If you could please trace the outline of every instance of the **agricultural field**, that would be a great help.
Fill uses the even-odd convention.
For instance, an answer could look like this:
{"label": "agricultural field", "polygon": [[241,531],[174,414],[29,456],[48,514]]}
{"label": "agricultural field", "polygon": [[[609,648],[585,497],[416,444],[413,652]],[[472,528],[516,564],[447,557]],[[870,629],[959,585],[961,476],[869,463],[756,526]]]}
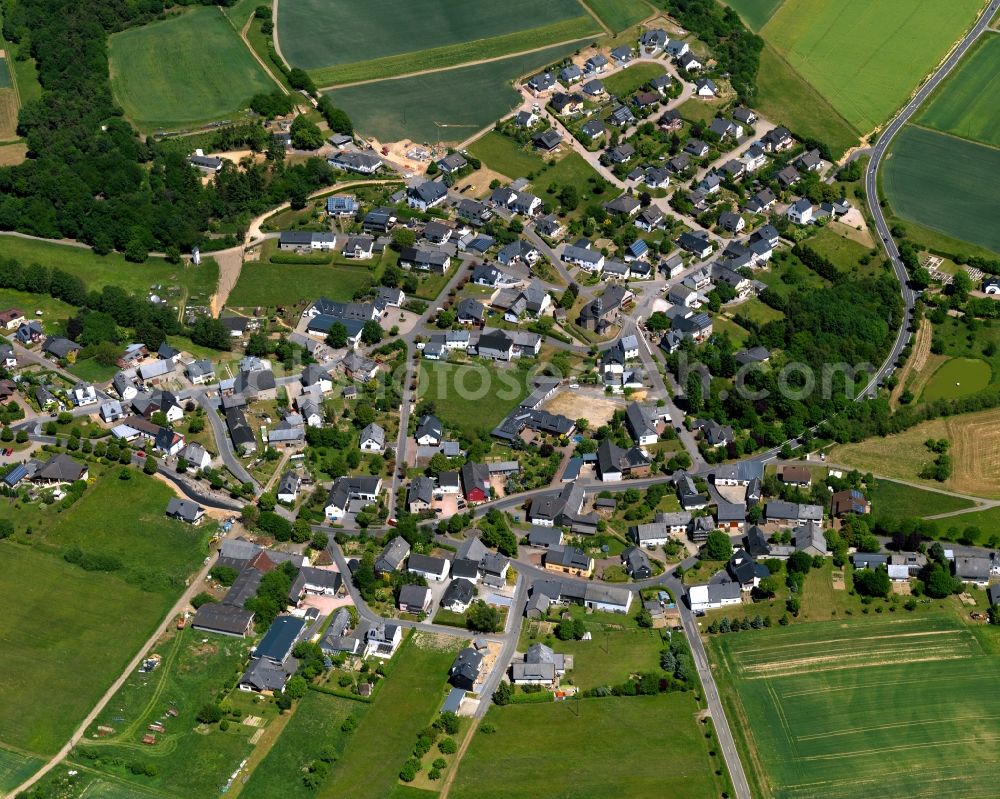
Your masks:
{"label": "agricultural field", "polygon": [[915,516],[921,517],[956,511],[974,507],[974,503],[969,500],[919,488],[885,479],[878,479],[875,486],[869,492],[873,515],[891,518],[901,518]]}
{"label": "agricultural field", "polygon": [[[493,429],[529,392],[529,372],[516,368],[505,368],[479,362],[460,364],[439,361],[419,363],[418,400],[433,403],[437,414],[445,424],[470,433],[484,429]],[[475,403],[476,414],[468,414],[469,403]]]}
{"label": "agricultural field", "polygon": [[848,149],[856,145],[859,138],[858,132],[830,102],[796,72],[770,44],[765,43],[761,56],[757,79],[758,89],[755,105],[765,117],[778,124],[784,125],[801,136],[819,139],[827,143],[835,157],[839,157]]}
{"label": "agricultural field", "polygon": [[[493,734],[476,731],[449,794],[454,799],[514,799],[534,795],[580,799],[662,796],[695,799],[719,795],[719,779],[714,774],[706,740],[694,719],[699,708],[691,693],[672,693],[655,696],[617,697],[490,708],[483,723],[495,726]],[[541,730],[545,744],[538,743]]]}
{"label": "agricultural field", "polygon": [[[0,56],[0,141],[9,141],[17,138],[18,96],[13,80],[9,64],[5,57]],[[3,39],[0,35],[0,49],[3,45]]]}
{"label": "agricultural field", "polygon": [[974,394],[987,387],[991,381],[992,371],[989,364],[979,358],[954,358],[947,361],[935,370],[919,398],[923,401],[930,402],[940,399],[955,399]]}
{"label": "agricultural field", "polygon": [[456,639],[417,633],[402,645],[395,656],[391,671],[374,702],[363,717],[340,758],[334,766],[329,780],[315,795],[323,799],[338,799],[347,795],[357,799],[381,799],[390,795],[398,783],[398,772],[412,751],[419,730],[432,722],[446,694],[447,674],[458,648]]}
{"label": "agricultural field", "polygon": [[215,292],[218,282],[218,266],[212,258],[205,258],[198,267],[169,263],[163,259],[151,257],[143,264],[129,263],[119,252],[101,256],[88,248],[78,247],[51,242],[0,235],[0,257],[15,259],[25,266],[35,263],[69,272],[83,280],[89,289],[99,290],[106,285],[116,285],[127,291],[144,295],[154,290],[169,301],[183,295],[190,301],[199,300],[207,304],[208,298]]}
{"label": "agricultural field", "polygon": [[[862,442],[835,446],[828,454],[828,460],[882,476],[910,481],[931,487],[984,498],[1000,498],[1000,410],[992,410],[924,422],[905,432],[881,438],[875,437]],[[933,454],[923,445],[929,438],[950,440],[953,465],[953,475],[943,483],[919,478],[920,471],[933,460]]]}
{"label": "agricultural field", "polygon": [[272,748],[257,766],[240,794],[243,799],[268,799],[279,796],[289,799],[310,799],[316,791],[305,786],[301,777],[303,769],[316,760],[325,749],[333,748],[341,757],[350,740],[350,734],[340,729],[343,723],[351,714],[360,721],[369,706],[365,703],[309,691],[297,705],[289,722]]}
{"label": "agricultural field", "polygon": [[968,241],[1000,253],[1000,229],[993,222],[1000,217],[1000,199],[988,181],[981,180],[982,174],[993,174],[1000,170],[1000,150],[966,141],[951,136],[909,125],[897,136],[882,174],[884,193],[895,212],[901,217],[954,238]]}
{"label": "agricultural field", "polygon": [[975,19],[982,6],[981,0],[953,0],[946,16],[940,13],[940,3],[935,0],[911,0],[903,12],[898,4],[865,0],[786,0],[760,31],[764,39],[858,131],[868,131],[890,118],[926,74],[932,70]]}
{"label": "agricultural field", "polygon": [[616,34],[621,32],[649,17],[653,13],[653,9],[643,0],[582,0],[589,9],[594,12],[611,31]]}
{"label": "agricultural field", "polygon": [[350,115],[358,130],[381,141],[395,141],[406,138],[419,142],[462,141],[506,114],[517,102],[519,95],[512,87],[513,81],[572,53],[575,48],[573,44],[562,44],[527,54],[511,56],[498,61],[392,80],[384,80],[327,92],[333,101]]}
{"label": "agricultural field", "polygon": [[[218,7],[197,7],[163,20],[114,34],[110,40],[109,51],[112,89],[126,116],[143,130],[173,129],[237,116],[254,93],[272,91],[277,88],[243,43],[232,24]],[[175,69],[164,69],[163,53],[170,53]]]}
{"label": "agricultural field", "polygon": [[11,75],[6,58],[1,56],[0,57],[0,89],[8,89],[13,87]]}
{"label": "agricultural field", "polygon": [[[216,700],[227,685],[232,686],[241,672],[247,656],[247,642],[222,636],[207,636],[190,628],[166,635],[151,652],[163,658],[159,667],[150,674],[134,674],[99,716],[74,754],[75,762],[141,786],[189,796],[207,796],[219,791],[253,747],[249,739],[275,721],[277,712],[270,700],[246,696],[237,691],[233,696],[234,705],[245,711],[242,721],[231,720],[227,731],[216,726],[200,728],[195,716],[203,705]],[[155,776],[135,775],[123,764],[135,762],[156,765]],[[151,746],[141,744],[149,724],[162,723],[166,732],[156,733],[157,743]],[[99,737],[98,726],[111,727],[115,732]],[[177,710],[177,717],[167,715],[168,707]]]}
{"label": "agricultural field", "polygon": [[42,758],[38,758],[0,748],[0,791],[5,792],[16,787],[39,768],[44,762]]}
{"label": "agricultural field", "polygon": [[297,0],[278,3],[278,22],[276,32],[282,54],[291,65],[308,70],[459,44],[475,39],[486,39],[543,26],[583,15],[585,11],[576,0],[552,0],[543,4],[534,3],[529,0],[513,0],[501,5],[457,4],[443,0],[432,0],[418,4],[410,3],[405,0],[375,0],[360,6],[353,4],[332,4],[324,0]]}
{"label": "agricultural field", "polygon": [[737,12],[749,28],[756,32],[760,31],[776,12],[784,0],[725,0],[725,4]]}
{"label": "agricultural field", "polygon": [[917,119],[918,124],[974,141],[1000,147],[1000,104],[997,100],[997,92],[1000,88],[1000,35],[988,34],[979,40],[964,58],[961,64],[935,92],[931,99],[924,105]]}
{"label": "agricultural field", "polygon": [[[896,616],[799,624],[746,634],[717,636],[709,642],[731,723],[747,754],[743,761],[758,789],[754,795],[776,799],[862,799],[889,796],[987,796],[992,790],[1000,742],[992,732],[1000,707],[998,664],[986,630],[970,630],[948,611],[919,616]],[[893,768],[885,768],[886,757],[892,757]]]}
{"label": "agricultural field", "polygon": [[[0,743],[45,755],[55,752],[132,655],[183,589],[186,577],[207,553],[205,543],[213,528],[206,524],[195,530],[162,515],[171,491],[160,482],[137,473],[127,482],[110,475],[102,476],[68,509],[5,500],[0,506],[0,517],[15,522],[15,537],[0,547],[5,569],[0,579],[0,596],[32,613],[7,613],[0,623],[0,640],[4,640],[5,667],[0,674],[0,704],[10,711],[0,716]],[[114,555],[121,563],[115,571],[87,571],[62,559],[63,553],[75,546],[92,555]]]}

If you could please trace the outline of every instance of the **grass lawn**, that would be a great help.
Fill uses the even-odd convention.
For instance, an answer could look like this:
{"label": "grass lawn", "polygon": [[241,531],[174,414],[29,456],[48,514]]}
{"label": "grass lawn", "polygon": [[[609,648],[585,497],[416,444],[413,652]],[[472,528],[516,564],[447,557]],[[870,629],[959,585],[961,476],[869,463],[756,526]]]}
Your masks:
{"label": "grass lawn", "polygon": [[[485,720],[497,729],[492,735],[477,731],[463,760],[449,795],[455,799],[515,799],[536,795],[556,799],[616,799],[620,797],[686,797],[702,799],[720,794],[720,782],[712,770],[716,763],[694,718],[699,708],[691,693],[674,693],[648,697],[613,697],[556,703],[516,705],[490,708]],[[566,770],[552,768],[558,762],[568,765]],[[544,744],[539,746],[538,733],[544,730]]]}
{"label": "grass lawn", "polygon": [[491,131],[468,147],[472,154],[478,158],[491,169],[513,179],[525,176],[542,168],[545,162],[536,152],[525,148],[509,137],[495,131]]}
{"label": "grass lawn", "polygon": [[758,299],[754,298],[735,307],[731,312],[735,315],[742,315],[753,321],[763,324],[772,321],[783,318],[782,312],[772,308]]}
{"label": "grass lawn", "polygon": [[[528,373],[517,368],[503,368],[480,362],[458,364],[445,362],[421,361],[419,367],[418,397],[421,402],[432,401],[437,414],[446,425],[470,433],[484,428],[492,430],[529,392]],[[475,414],[469,413],[470,404],[475,404]]]}
{"label": "grass lawn", "polygon": [[398,660],[380,690],[377,698],[362,719],[347,745],[343,755],[334,766],[329,781],[315,794],[324,799],[338,799],[347,796],[357,799],[382,799],[390,794],[398,783],[398,772],[412,751],[419,730],[431,723],[444,698],[448,671],[459,648],[455,639],[417,633],[406,642],[395,656]]}
{"label": "grass lawn", "polygon": [[[538,171],[531,185],[537,195],[544,200],[548,199],[555,202],[555,197],[562,186],[571,185],[577,188],[580,199],[579,209],[567,216],[582,215],[588,205],[594,202],[606,202],[618,195],[614,187],[608,186],[604,194],[596,195],[594,189],[596,185],[607,185],[593,167],[577,152],[572,151],[553,163],[548,163],[542,171]],[[549,193],[549,188],[554,184],[560,188],[555,192]]]}
{"label": "grass lawn", "polygon": [[[604,685],[620,684],[636,673],[656,671],[659,667],[659,652],[665,646],[658,631],[646,629],[610,630],[601,631],[595,628],[592,632],[593,638],[589,641],[560,641],[553,636],[548,636],[542,641],[558,652],[574,655],[574,669],[567,674],[567,681],[585,690]],[[529,634],[529,645],[533,642]]]}
{"label": "grass lawn", "polygon": [[923,401],[930,402],[940,399],[953,399],[977,393],[986,387],[991,381],[992,371],[989,364],[984,360],[972,358],[953,358],[942,364],[933,374],[919,398]]}
{"label": "grass lawn", "polygon": [[860,259],[869,253],[869,249],[858,242],[840,235],[827,227],[819,229],[815,235],[809,238],[803,243],[831,261],[841,272],[850,272],[858,269]]}
{"label": "grass lawn", "polygon": [[713,323],[713,329],[715,333],[728,333],[730,340],[739,347],[749,336],[749,332],[735,322],[716,314],[712,319]]}
{"label": "grass lawn", "polygon": [[[109,50],[112,91],[128,117],[143,129],[174,128],[238,115],[253,93],[274,91],[276,87],[242,42],[233,25],[218,7],[199,7],[170,18],[114,34],[110,40]],[[173,68],[164,69],[164,53],[169,53]]]}
{"label": "grass lawn", "polygon": [[[60,332],[64,330],[64,321],[70,317],[75,315],[77,311],[75,307],[64,302],[45,295],[36,294],[7,289],[2,289],[0,293],[0,306],[5,308],[14,307],[20,309],[26,317],[41,320],[46,332]],[[42,311],[42,317],[36,316],[36,311]],[[0,248],[4,240],[0,238]]]}
{"label": "grass lawn", "polygon": [[[1000,479],[994,466],[1000,453],[1000,410],[990,410],[922,423],[903,433],[870,439],[858,443],[835,446],[827,459],[834,463],[841,463],[885,477],[903,479],[932,487],[988,498],[1000,498]],[[923,444],[929,438],[950,440],[954,470],[952,476],[943,483],[921,480],[918,475],[922,468],[933,460],[933,456]]]}
{"label": "grass lawn", "polygon": [[[987,796],[995,776],[990,765],[1000,753],[1000,741],[989,732],[1000,709],[998,663],[980,643],[980,630],[971,631],[949,611],[916,617],[899,613],[779,627],[747,634],[717,636],[710,642],[720,686],[737,740],[751,756],[743,758],[757,796],[787,799],[863,799],[871,797],[924,795],[932,782],[937,796]],[[884,769],[885,757],[891,752],[893,769]]]}
{"label": "grass lawn", "polygon": [[[576,50],[572,44],[563,44],[525,55],[517,55],[497,61],[395,80],[387,80],[330,91],[328,96],[351,116],[356,128],[364,134],[386,142],[409,138],[417,142],[462,141],[493,122],[513,108],[520,96],[512,86],[513,81],[564,57]],[[510,9],[505,6],[502,13],[508,14]]]}
{"label": "grass lawn", "polygon": [[786,0],[761,30],[761,35],[858,130],[867,131],[887,120],[904,102],[923,77],[928,74],[971,24],[982,7],[980,0],[955,0],[949,4],[949,13],[942,16],[938,0],[909,0],[902,9],[898,3],[874,3],[869,0]]}
{"label": "grass lawn", "polygon": [[760,31],[773,15],[784,0],[725,0],[725,4],[734,9],[740,16],[749,28],[754,31]]}
{"label": "grass lawn", "polygon": [[859,135],[855,128],[811,85],[803,79],[773,47],[765,43],[761,56],[757,79],[758,91],[755,105],[765,117],[794,131],[801,136],[819,139],[827,143],[836,158],[858,143]]}
{"label": "grass lawn", "polygon": [[649,17],[653,12],[650,6],[642,0],[582,0],[590,8],[613,33],[619,33]]}
{"label": "grass lawn", "polygon": [[4,643],[4,667],[0,672],[0,743],[45,755],[54,754],[131,658],[173,602],[172,594],[149,592],[113,573],[88,572],[63,560],[59,554],[1,541],[0,554],[5,567],[0,574],[0,596],[8,610],[0,619],[0,638]]}
{"label": "grass lawn", "polygon": [[305,299],[311,301],[319,296],[326,296],[336,301],[350,301],[356,291],[377,279],[377,269],[365,266],[294,264],[274,264],[251,261],[244,264],[236,285],[227,302],[230,307],[245,307],[287,305],[295,304]]}
{"label": "grass lawn", "polygon": [[[88,249],[50,242],[26,239],[10,236],[0,236],[0,257],[15,259],[25,266],[35,263],[64,270],[82,279],[89,289],[99,290],[106,285],[116,285],[128,291],[144,295],[155,287],[156,293],[170,301],[179,297],[186,291],[190,299],[198,296],[206,298],[215,291],[218,280],[218,268],[214,261],[206,258],[199,267],[170,264],[163,259],[151,258],[143,264],[128,263],[121,254],[115,253],[101,256]],[[36,308],[46,309],[49,298],[41,297],[21,307],[28,314]]]}
{"label": "grass lawn", "polygon": [[985,173],[994,173],[1000,169],[1000,150],[977,144],[914,126],[907,126],[894,141],[890,157],[886,163],[883,181],[885,195],[898,215],[949,236],[1000,252],[1000,228],[991,223],[1000,216],[1000,197],[979,177]]}
{"label": "grass lawn", "polygon": [[608,93],[623,99],[636,91],[655,77],[665,74],[666,70],[661,64],[644,62],[634,64],[607,77],[602,79]]}
{"label": "grass lawn", "polygon": [[693,97],[681,103],[677,110],[685,120],[692,122],[700,122],[704,124],[710,124],[716,117],[720,108],[726,104],[726,101],[715,99],[704,99]]}
{"label": "grass lawn", "polygon": [[92,383],[101,383],[110,380],[119,370],[117,366],[105,366],[99,363],[94,358],[81,359],[69,366],[68,371],[77,376],[84,381]]}
{"label": "grass lawn", "polygon": [[244,799],[269,799],[279,795],[288,799],[307,799],[315,794],[315,790],[305,787],[301,777],[303,769],[316,760],[324,749],[332,748],[341,756],[350,740],[350,735],[341,731],[341,725],[350,714],[360,720],[368,710],[367,704],[324,694],[310,690],[296,707],[291,718],[278,740],[253,772],[240,794]]}
{"label": "grass lawn", "polygon": [[1000,35],[988,34],[979,40],[965,57],[961,64],[935,92],[930,101],[923,107],[917,119],[920,124],[978,142],[1000,146],[1000,103],[996,103],[996,95],[1000,82]]}
{"label": "grass lawn", "polygon": [[[152,650],[163,658],[160,668],[149,674],[135,674],[122,688],[95,722],[74,756],[78,762],[142,786],[190,796],[208,796],[220,789],[251,750],[249,740],[259,727],[232,721],[228,730],[223,731],[216,725],[202,732],[195,717],[201,707],[219,696],[227,682],[231,683],[241,672],[249,646],[244,640],[212,636],[187,628],[168,635]],[[245,697],[251,704],[244,718],[253,715],[262,719],[262,726],[273,722],[278,713],[271,700]],[[123,764],[137,758],[156,765],[157,773],[153,778],[133,775]],[[143,746],[141,740],[149,724],[162,723],[167,731],[158,734],[156,746]],[[99,724],[113,727],[115,734],[94,740]],[[168,707],[176,708],[177,718],[165,715]],[[245,698],[237,692],[236,699],[241,701]]]}
{"label": "grass lawn", "polygon": [[318,86],[329,86],[364,80],[374,80],[426,70],[448,68],[485,59],[491,59],[565,42],[578,40],[600,33],[599,29],[591,15],[584,15],[565,19],[527,30],[521,30],[489,38],[479,38],[469,41],[398,54],[310,70],[310,75]]}
{"label": "grass lawn", "polygon": [[502,6],[456,4],[447,0],[427,0],[419,4],[398,0],[376,0],[365,5],[331,4],[322,0],[296,0],[279,3],[276,35],[280,41],[282,53],[291,65],[311,70],[332,65],[345,64],[446,46],[523,31],[580,16],[583,10],[576,0],[554,0],[540,5],[529,0],[514,0]]}
{"label": "grass lawn", "polygon": [[44,763],[42,759],[0,748],[0,790],[5,792],[16,787],[39,768]]}
{"label": "grass lawn", "polygon": [[973,503],[968,500],[918,488],[884,479],[878,479],[875,486],[870,492],[869,498],[872,504],[872,511],[874,515],[894,518],[933,515],[973,507]]}

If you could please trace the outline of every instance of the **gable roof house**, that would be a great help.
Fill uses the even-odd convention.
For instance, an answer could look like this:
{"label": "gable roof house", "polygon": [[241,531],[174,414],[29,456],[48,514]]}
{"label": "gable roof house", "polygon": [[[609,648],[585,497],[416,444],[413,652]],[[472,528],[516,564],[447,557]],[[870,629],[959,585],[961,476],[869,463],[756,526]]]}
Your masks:
{"label": "gable roof house", "polygon": [[414,584],[405,584],[401,586],[397,605],[400,610],[404,612],[417,613],[425,613],[430,609],[432,598],[431,589],[426,586],[422,586]]}
{"label": "gable roof house", "polygon": [[376,574],[389,574],[397,572],[410,554],[410,546],[407,541],[400,536],[396,536],[387,543],[375,561],[374,567]]}
{"label": "gable roof house", "polygon": [[425,182],[412,186],[407,191],[407,202],[410,207],[425,211],[442,203],[447,198],[447,188],[443,183],[432,181]]}
{"label": "gable roof house", "polygon": [[176,519],[192,525],[197,525],[203,519],[205,511],[201,506],[194,502],[187,500],[174,497],[168,501],[166,509],[166,515],[170,518]]}
{"label": "gable roof house", "polygon": [[242,409],[238,407],[227,407],[225,411],[225,418],[230,437],[237,451],[245,454],[255,452],[257,448],[257,442],[253,432],[248,423]]}
{"label": "gable roof house", "polygon": [[449,671],[450,682],[456,687],[469,691],[473,691],[479,678],[485,655],[472,647],[466,647],[458,653]]}

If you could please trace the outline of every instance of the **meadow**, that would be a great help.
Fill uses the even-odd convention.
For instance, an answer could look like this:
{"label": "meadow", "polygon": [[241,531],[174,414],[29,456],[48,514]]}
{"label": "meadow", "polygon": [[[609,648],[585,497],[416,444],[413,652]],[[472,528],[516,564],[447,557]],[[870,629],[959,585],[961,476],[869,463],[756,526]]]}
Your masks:
{"label": "meadow", "polygon": [[[551,636],[544,637],[543,643],[552,647],[555,651],[574,656],[574,667],[568,674],[568,681],[584,690],[604,685],[612,685],[622,683],[636,673],[657,671],[659,667],[659,653],[665,646],[658,631],[646,629],[612,629],[602,630],[600,625],[588,625],[594,639],[587,641],[577,640],[561,641]],[[536,641],[531,636],[532,623],[528,622],[522,644],[525,648]]]}
{"label": "meadow", "polygon": [[[216,700],[241,672],[247,655],[248,644],[243,640],[219,636],[210,636],[188,628],[164,637],[151,651],[163,658],[158,669],[150,674],[134,674],[123,686],[92,726],[84,741],[74,754],[74,760],[111,776],[154,789],[164,789],[175,795],[208,796],[219,791],[251,750],[249,738],[275,720],[277,713],[270,700],[234,694],[234,700],[241,709],[249,702],[244,718],[255,716],[262,719],[262,726],[251,726],[234,720],[224,732],[217,725],[200,731],[196,716],[202,705]],[[155,764],[157,773],[152,777],[134,775],[122,764],[135,761]],[[167,731],[158,734],[156,746],[145,746],[141,742],[149,724],[161,722]],[[108,737],[96,738],[99,725],[111,727],[116,731]],[[165,715],[169,706],[177,711],[176,718]]]}
{"label": "meadow", "polygon": [[997,93],[1000,89],[1000,35],[990,34],[981,38],[964,58],[959,66],[937,90],[920,112],[917,121],[922,125],[974,141],[1000,147],[1000,105],[997,101]]}
{"label": "meadow", "polygon": [[[228,18],[217,7],[197,7],[163,20],[114,34],[110,40],[109,51],[112,91],[128,118],[143,130],[172,129],[237,116],[254,93],[274,91],[276,87],[245,46]],[[164,68],[164,53],[169,53],[173,68]]]}
{"label": "meadow", "polygon": [[45,762],[41,759],[6,749],[0,748],[0,791],[5,792],[16,787],[39,768]]}
{"label": "meadow", "polygon": [[777,124],[784,125],[801,136],[819,139],[829,146],[834,156],[839,158],[847,149],[856,145],[859,138],[858,132],[830,102],[796,72],[770,44],[765,43],[761,56],[757,79],[758,89],[755,105],[763,115]]}
{"label": "meadow", "polygon": [[874,3],[869,0],[786,0],[761,30],[761,35],[858,130],[868,131],[890,118],[925,75],[929,73],[974,20],[982,5],[979,0],[955,0],[949,4],[949,13],[942,16],[938,0],[911,0],[903,13],[897,3]]}
{"label": "meadow", "polygon": [[582,0],[612,32],[617,34],[642,21],[653,13],[653,9],[642,0]]}
{"label": "meadow", "polygon": [[731,725],[749,756],[743,759],[759,796],[777,799],[862,799],[887,796],[938,797],[983,796],[991,793],[1000,741],[995,735],[995,721],[1000,715],[998,662],[980,642],[990,631],[969,629],[948,612],[918,616],[894,616],[800,624],[747,634],[717,636],[710,643]]}
{"label": "meadow", "polygon": [[546,25],[582,15],[584,11],[576,0],[553,0],[541,4],[525,0],[511,0],[503,4],[458,4],[444,0],[430,0],[417,4],[400,0],[376,0],[363,4],[332,4],[324,0],[296,0],[278,5],[278,22],[276,31],[282,54],[291,65],[308,70],[459,44],[474,39],[486,39]]}
{"label": "meadow", "polygon": [[317,759],[324,750],[333,748],[341,757],[350,740],[350,734],[342,731],[341,727],[346,718],[351,715],[360,720],[368,709],[367,704],[310,690],[297,705],[292,716],[275,744],[257,766],[239,795],[245,799],[270,799],[276,796],[286,799],[310,799],[316,791],[305,786],[301,778],[302,770]]}
{"label": "meadow", "polygon": [[544,167],[545,163],[537,153],[520,145],[513,139],[501,133],[491,131],[468,146],[469,151],[491,169],[513,179],[526,176]]}
{"label": "meadow", "polygon": [[636,63],[607,77],[602,79],[608,93],[623,99],[634,92],[654,78],[664,74],[666,70],[662,65],[654,63]]}
{"label": "meadow", "polygon": [[[457,364],[440,361],[421,362],[419,366],[418,398],[422,402],[433,401],[437,414],[445,424],[468,433],[473,433],[482,429],[492,429],[527,395],[529,374],[517,368],[504,368],[484,363]],[[476,413],[472,416],[468,411],[470,402],[475,403]]]}
{"label": "meadow", "polygon": [[915,487],[885,479],[876,479],[876,485],[867,492],[872,505],[872,515],[893,518],[900,518],[916,516],[929,516],[974,507],[972,501]]}
{"label": "meadow", "polygon": [[377,272],[366,266],[293,264],[277,265],[259,261],[244,262],[238,281],[227,301],[227,305],[234,308],[262,306],[293,305],[304,300],[311,302],[319,296],[325,296],[336,301],[350,301],[356,291],[370,284],[377,279]]}
{"label": "meadow", "polygon": [[672,693],[653,696],[617,697],[490,708],[483,722],[496,728],[490,735],[477,730],[461,763],[449,796],[457,799],[518,799],[527,796],[545,796],[554,799],[609,799],[660,796],[693,799],[720,795],[720,779],[713,774],[713,765],[722,768],[721,763],[710,757],[707,742],[694,719],[699,708],[691,693]]}
{"label": "meadow", "polygon": [[760,31],[771,18],[780,6],[784,0],[725,0],[725,4],[735,10],[750,29],[756,32]]}
{"label": "meadow", "polygon": [[574,51],[574,46],[563,44],[528,54],[512,56],[498,61],[398,79],[390,79],[331,91],[326,94],[350,115],[357,129],[382,141],[394,141],[407,138],[420,142],[461,141],[490,125],[514,106],[519,96],[512,86],[514,80],[559,60]]}
{"label": "meadow", "polygon": [[[828,460],[886,477],[906,480],[927,486],[985,498],[1000,498],[1000,410],[992,410],[924,422],[905,432],[885,437],[875,437],[861,442],[835,446],[828,454]],[[933,454],[923,445],[929,438],[950,440],[953,465],[953,475],[943,483],[918,478],[922,468],[933,461]]]}
{"label": "meadow", "polygon": [[991,381],[992,371],[988,363],[978,358],[953,358],[942,364],[933,374],[920,396],[921,401],[931,402],[940,399],[953,399],[974,394],[987,387]]}
{"label": "meadow", "polygon": [[896,138],[882,174],[884,193],[895,212],[901,217],[960,240],[965,240],[1000,253],[1000,228],[993,223],[1000,215],[1000,199],[990,182],[982,179],[983,174],[994,174],[1000,171],[1000,150],[973,143],[925,129],[907,125]]}
{"label": "meadow", "polygon": [[495,59],[520,52],[553,45],[562,42],[579,41],[600,32],[592,17],[585,15],[567,19],[524,31],[518,31],[495,37],[464,42],[363,61],[359,61],[311,70],[311,77],[320,86],[330,86],[358,81],[369,81],[426,70],[442,69],[486,59]]}
{"label": "meadow", "polygon": [[417,633],[402,645],[395,656],[391,672],[380,689],[376,700],[362,718],[343,754],[334,766],[329,781],[315,794],[323,799],[338,799],[347,796],[357,799],[382,799],[390,794],[398,783],[398,772],[411,753],[419,731],[433,720],[444,698],[448,671],[458,649],[456,639]]}

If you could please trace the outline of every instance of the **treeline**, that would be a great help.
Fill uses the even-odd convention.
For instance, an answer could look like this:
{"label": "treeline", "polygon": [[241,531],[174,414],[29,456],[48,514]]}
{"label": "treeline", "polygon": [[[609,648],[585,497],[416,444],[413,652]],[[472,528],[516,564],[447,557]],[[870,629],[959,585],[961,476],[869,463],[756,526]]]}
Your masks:
{"label": "treeline", "polygon": [[0,168],[0,229],[13,229],[48,238],[69,237],[92,245],[98,253],[120,250],[139,262],[152,250],[185,251],[202,241],[212,219],[238,224],[287,199],[300,208],[309,192],[332,181],[334,172],[321,158],[287,167],[280,152],[271,160],[244,170],[228,164],[214,182],[204,186],[177,147],[142,140],[122,116],[122,110],[115,104],[110,87],[107,42],[111,33],[152,20],[173,4],[161,0],[109,3],[104,0],[18,0],[5,10],[4,34],[21,55],[35,57],[43,91],[39,99],[26,103],[20,111],[18,131],[26,140],[30,157],[19,165]]}
{"label": "treeline", "polygon": [[730,7],[721,5],[714,0],[666,0],[665,6],[669,13],[685,28],[706,44],[712,51],[721,71],[728,73],[734,90],[738,93],[742,102],[750,102],[756,92],[756,80],[760,62],[760,54],[763,48],[763,40],[745,28],[738,14]]}

